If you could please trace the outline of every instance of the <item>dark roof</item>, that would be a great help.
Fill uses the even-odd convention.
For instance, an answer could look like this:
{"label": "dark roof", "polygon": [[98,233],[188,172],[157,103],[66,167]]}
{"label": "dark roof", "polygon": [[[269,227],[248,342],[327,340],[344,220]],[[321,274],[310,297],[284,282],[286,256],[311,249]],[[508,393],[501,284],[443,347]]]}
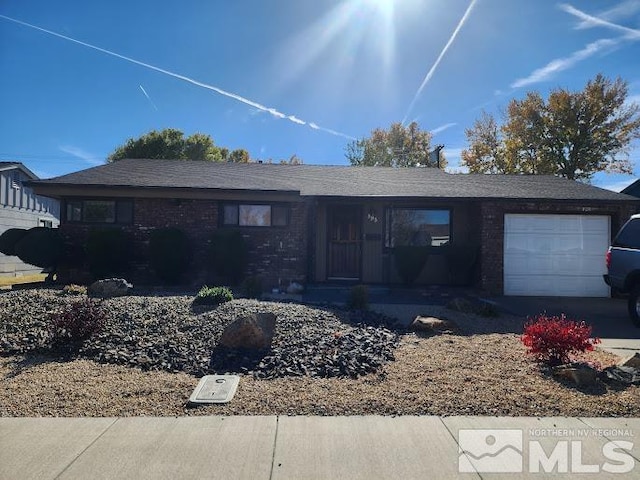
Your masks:
{"label": "dark roof", "polygon": [[491,198],[626,201],[635,200],[631,197],[581,183],[553,176],[525,175],[450,174],[436,168],[404,168],[295,165],[221,163],[198,161],[158,160],[139,160],[127,159],[54,178],[31,182],[35,186],[94,186],[148,188],[170,188],[273,191],[280,192],[299,192],[304,196],[474,198]]}
{"label": "dark roof", "polygon": [[619,193],[621,193],[629,195],[636,197],[640,197],[640,179],[639,179],[637,180],[636,180],[625,188]]}
{"label": "dark roof", "polygon": [[38,176],[30,170],[23,164],[21,162],[9,161],[0,161],[0,171],[5,171],[9,170],[18,169],[25,173],[29,177],[32,179],[38,179]]}

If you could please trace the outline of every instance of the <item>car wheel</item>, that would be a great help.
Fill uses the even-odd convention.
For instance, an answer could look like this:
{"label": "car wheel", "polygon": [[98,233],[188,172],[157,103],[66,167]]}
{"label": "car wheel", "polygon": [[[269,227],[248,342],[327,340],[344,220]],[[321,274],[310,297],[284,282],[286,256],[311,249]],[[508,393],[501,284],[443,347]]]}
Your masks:
{"label": "car wheel", "polygon": [[633,323],[638,327],[640,327],[640,284],[634,287],[629,295],[628,304],[628,309],[629,315]]}

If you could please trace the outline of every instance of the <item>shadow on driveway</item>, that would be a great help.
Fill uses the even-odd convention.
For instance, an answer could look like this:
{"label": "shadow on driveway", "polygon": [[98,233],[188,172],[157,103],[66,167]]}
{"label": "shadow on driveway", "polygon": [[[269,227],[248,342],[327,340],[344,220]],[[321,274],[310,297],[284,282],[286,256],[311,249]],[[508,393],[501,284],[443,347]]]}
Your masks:
{"label": "shadow on driveway", "polygon": [[549,314],[557,315],[564,313],[569,319],[585,321],[593,326],[593,335],[602,338],[629,339],[640,339],[640,329],[634,326],[628,316],[627,309],[627,300],[618,298],[587,298],[565,297],[517,297],[496,297],[488,299],[507,312],[522,316],[530,316],[545,312]]}

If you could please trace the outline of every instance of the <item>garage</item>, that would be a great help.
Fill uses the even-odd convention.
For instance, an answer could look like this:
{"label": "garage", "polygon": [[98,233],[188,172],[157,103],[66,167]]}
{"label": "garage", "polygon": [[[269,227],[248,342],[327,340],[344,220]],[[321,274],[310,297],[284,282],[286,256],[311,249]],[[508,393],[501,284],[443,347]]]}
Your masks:
{"label": "garage", "polygon": [[606,273],[605,260],[605,253],[609,245],[610,233],[610,216],[596,215],[508,214],[504,215],[504,294],[515,296],[563,296],[586,297],[609,297],[609,289],[602,279],[602,274]]}

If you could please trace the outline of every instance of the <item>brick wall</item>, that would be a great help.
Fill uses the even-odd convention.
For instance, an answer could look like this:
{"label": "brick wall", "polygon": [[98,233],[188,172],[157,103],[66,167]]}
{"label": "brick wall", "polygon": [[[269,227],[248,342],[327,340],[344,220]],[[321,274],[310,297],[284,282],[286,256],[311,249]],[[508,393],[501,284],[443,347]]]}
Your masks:
{"label": "brick wall", "polygon": [[504,225],[504,215],[510,213],[537,214],[567,214],[590,215],[608,215],[611,219],[611,236],[614,236],[622,225],[638,208],[634,205],[630,204],[612,203],[608,204],[602,203],[586,204],[582,202],[578,204],[551,202],[486,201],[481,203],[481,224],[480,228],[481,242],[480,275],[480,286],[490,294],[503,294]]}
{"label": "brick wall", "polygon": [[[182,229],[190,239],[193,247],[193,259],[189,277],[191,283],[198,284],[217,281],[214,275],[207,271],[203,264],[209,239],[219,226],[219,216],[220,202],[216,200],[139,198],[134,200],[134,219],[133,224],[120,227],[132,237],[134,248],[133,270],[130,275],[131,280],[140,283],[150,283],[157,282],[148,266],[148,247],[150,233],[156,228],[173,227]],[[247,275],[259,275],[267,289],[277,286],[279,281],[285,287],[291,280],[306,282],[307,248],[307,211],[305,202],[291,203],[290,222],[288,227],[239,227],[249,247],[249,263]],[[63,235],[69,242],[84,245],[90,228],[102,227],[97,225],[74,224],[63,222],[60,228]],[[79,268],[63,268],[60,272],[60,280],[64,283],[71,281],[85,282],[90,281],[86,266]]]}
{"label": "brick wall", "polygon": [[308,251],[307,247],[308,229],[307,219],[308,211],[306,203],[291,203],[289,226],[268,228],[260,227],[245,227],[240,230],[249,246],[249,263],[248,274],[260,277],[263,281],[264,286],[270,289],[277,286],[287,287],[291,281],[306,283],[307,279],[307,267]]}

